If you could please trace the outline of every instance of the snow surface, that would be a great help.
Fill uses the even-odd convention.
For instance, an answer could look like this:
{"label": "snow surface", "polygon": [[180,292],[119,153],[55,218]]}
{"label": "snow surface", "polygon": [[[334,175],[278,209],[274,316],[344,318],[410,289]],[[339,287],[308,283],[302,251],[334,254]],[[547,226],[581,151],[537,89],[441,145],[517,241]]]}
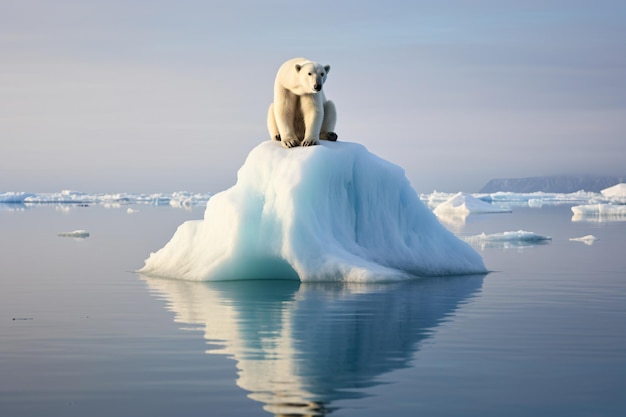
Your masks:
{"label": "snow surface", "polygon": [[459,192],[444,202],[438,205],[434,210],[435,215],[456,214],[462,215],[471,214],[494,213],[507,213],[512,211],[509,209],[503,208],[496,206],[474,197],[468,193]]}
{"label": "snow surface", "polygon": [[200,281],[219,280],[278,278],[308,281],[347,281],[358,282],[406,279],[411,276],[483,273],[487,272],[481,257],[471,246],[456,237],[438,222],[435,215],[422,203],[406,178],[403,169],[370,153],[362,145],[345,142],[325,142],[315,147],[284,149],[278,142],[266,141],[254,148],[239,171],[236,185],[212,197],[207,204],[204,220],[189,221],[181,225],[166,246],[149,256],[140,272],[148,275]]}

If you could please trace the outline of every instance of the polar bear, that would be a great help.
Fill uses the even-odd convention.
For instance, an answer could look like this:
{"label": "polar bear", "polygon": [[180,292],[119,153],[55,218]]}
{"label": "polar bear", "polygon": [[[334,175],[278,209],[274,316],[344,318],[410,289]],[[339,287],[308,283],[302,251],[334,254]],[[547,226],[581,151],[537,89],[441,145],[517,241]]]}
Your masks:
{"label": "polar bear", "polygon": [[277,73],[274,85],[274,102],[270,105],[267,118],[267,123],[270,136],[272,140],[282,141],[283,147],[290,148],[300,145],[309,146],[319,144],[319,139],[337,141],[337,135],[334,131],[336,120],[336,110],[333,102],[326,99],[322,88],[330,69],[329,65],[324,66],[304,58],[294,58],[282,64]]}

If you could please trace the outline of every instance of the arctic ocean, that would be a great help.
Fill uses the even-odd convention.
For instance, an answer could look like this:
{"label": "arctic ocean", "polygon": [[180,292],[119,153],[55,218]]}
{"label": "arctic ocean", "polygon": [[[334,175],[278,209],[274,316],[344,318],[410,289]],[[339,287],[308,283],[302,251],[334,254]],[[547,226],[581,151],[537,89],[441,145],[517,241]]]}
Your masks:
{"label": "arctic ocean", "polygon": [[204,282],[137,275],[149,254],[165,246],[182,223],[201,220],[212,193],[138,194],[93,194],[77,191],[0,193],[0,222],[2,229],[0,312],[0,414],[8,416],[199,416],[269,416],[273,415],[394,416],[614,416],[626,413],[622,386],[626,385],[626,257],[626,218],[620,210],[624,194],[618,189],[604,193],[450,194],[433,192],[419,196],[430,211],[447,202],[438,213],[438,222],[481,256],[490,274],[433,276],[389,282],[301,282],[297,280],[271,280]]}

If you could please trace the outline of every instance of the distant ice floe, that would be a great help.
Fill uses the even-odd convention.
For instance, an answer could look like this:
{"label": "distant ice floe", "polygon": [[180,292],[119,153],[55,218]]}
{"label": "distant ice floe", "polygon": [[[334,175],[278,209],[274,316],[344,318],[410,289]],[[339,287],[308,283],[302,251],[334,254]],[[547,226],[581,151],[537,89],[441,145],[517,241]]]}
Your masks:
{"label": "distant ice floe", "polygon": [[194,193],[183,191],[171,193],[154,193],[150,194],[138,193],[87,193],[69,190],[64,190],[57,193],[2,192],[0,192],[0,209],[9,210],[38,205],[51,204],[63,205],[67,204],[78,205],[103,205],[109,207],[119,207],[130,204],[142,204],[156,206],[170,206],[180,208],[189,208],[199,206],[204,206],[211,197],[211,193]]}
{"label": "distant ice floe", "polygon": [[586,236],[575,238],[571,238],[569,239],[570,241],[581,242],[587,245],[593,245],[593,243],[599,239],[592,235],[586,235]]}
{"label": "distant ice floe", "polygon": [[[487,194],[482,193],[468,194],[476,199],[489,204],[493,207],[497,207],[505,210],[517,207],[541,207],[545,205],[578,204],[604,202],[608,199],[599,193],[580,191],[575,193],[549,193],[541,192],[525,193],[499,192]],[[429,207],[435,208],[453,197],[458,193],[445,193],[436,191],[430,194],[421,194],[420,197]]]}
{"label": "distant ice floe", "polygon": [[83,230],[75,230],[75,231],[59,233],[57,236],[62,237],[66,237],[82,239],[88,238],[90,235],[89,231]]}
{"label": "distant ice floe", "polygon": [[572,207],[573,216],[571,221],[594,221],[598,222],[611,221],[626,221],[626,184],[623,183],[601,190],[601,195],[605,201],[597,201]]}
{"label": "distant ice floe", "polygon": [[591,205],[587,205],[573,206],[571,209],[573,213],[572,221],[595,221],[599,222],[608,221],[626,221],[626,205],[606,204],[595,204]]}
{"label": "distant ice floe", "polygon": [[503,213],[511,213],[510,209],[497,206],[474,197],[470,194],[459,192],[436,206],[433,211],[440,221],[446,225],[450,230],[461,229],[465,223],[467,217],[472,214]]}
{"label": "distant ice floe", "polygon": [[483,233],[479,235],[463,237],[463,240],[482,249],[489,248],[516,248],[541,245],[551,242],[551,237],[538,234],[537,233],[520,230],[491,234],[487,234]]}
{"label": "distant ice floe", "polygon": [[470,194],[459,192],[440,204],[433,210],[436,215],[463,215],[489,213],[507,213],[512,211],[510,209],[499,207],[474,197]]}

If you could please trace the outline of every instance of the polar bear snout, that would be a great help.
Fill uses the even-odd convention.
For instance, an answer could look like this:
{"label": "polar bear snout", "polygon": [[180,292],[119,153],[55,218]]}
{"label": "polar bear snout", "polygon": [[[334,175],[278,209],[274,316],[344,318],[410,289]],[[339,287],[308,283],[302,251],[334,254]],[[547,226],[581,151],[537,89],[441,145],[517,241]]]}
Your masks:
{"label": "polar bear snout", "polygon": [[314,84],[313,89],[318,92],[322,90],[322,84],[316,84],[318,83]]}

